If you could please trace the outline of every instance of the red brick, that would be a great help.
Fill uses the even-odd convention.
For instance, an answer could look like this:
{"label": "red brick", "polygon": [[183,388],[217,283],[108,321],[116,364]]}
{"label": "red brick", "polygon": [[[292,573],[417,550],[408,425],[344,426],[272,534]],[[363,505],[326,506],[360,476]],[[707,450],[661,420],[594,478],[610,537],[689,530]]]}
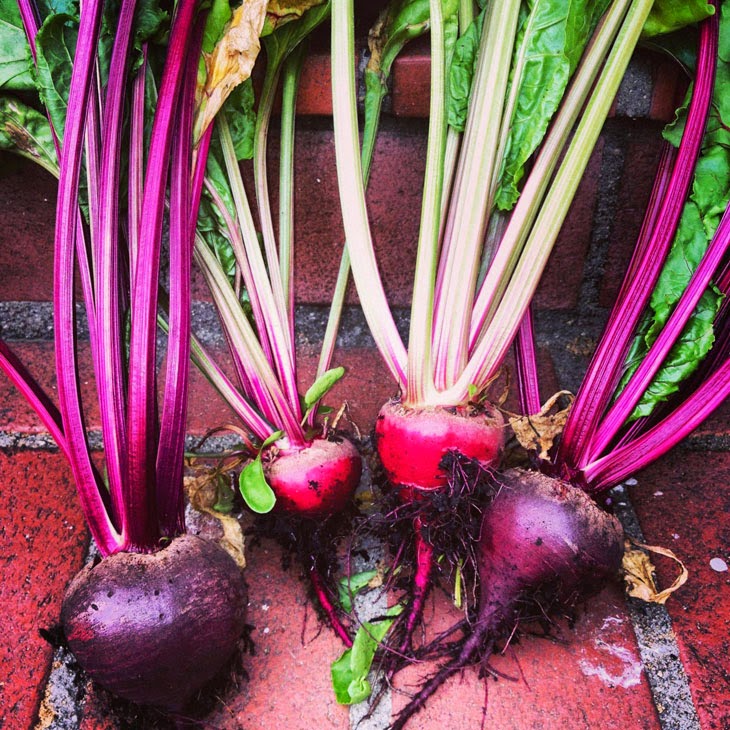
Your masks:
{"label": "red brick", "polygon": [[395,60],[392,69],[391,101],[393,114],[402,117],[429,117],[430,89],[430,54],[428,37],[410,43]]}
{"label": "red brick", "polygon": [[[10,430],[23,433],[40,433],[46,432],[35,412],[9,380],[4,373],[0,372],[0,430]],[[14,342],[9,344],[54,403],[58,404],[56,385],[54,351],[53,342]],[[81,391],[84,404],[88,428],[94,429],[99,427],[99,410],[96,398],[92,367],[88,342],[81,342],[79,349],[79,360]]]}
{"label": "red brick", "polygon": [[[376,350],[368,348],[349,348],[336,351],[333,365],[346,367],[346,375],[332,390],[325,399],[327,404],[336,409],[340,407],[343,402],[347,402],[349,419],[356,425],[363,435],[367,435],[373,427],[378,411],[386,401],[397,394],[397,386],[389,374]],[[300,389],[303,393],[313,381],[319,355],[317,348],[307,349],[303,348],[300,354]]]}
{"label": "red brick", "polygon": [[337,705],[329,685],[329,665],[342,652],[342,644],[327,630],[321,628],[309,603],[307,588],[298,575],[298,567],[285,572],[280,568],[281,551],[269,542],[248,550],[246,576],[250,589],[250,621],[255,627],[252,637],[256,645],[256,656],[246,658],[244,666],[249,676],[238,695],[227,699],[225,707],[208,719],[212,727],[232,730],[243,727],[335,728],[349,728],[348,710]]}
{"label": "red brick", "polygon": [[572,309],[578,305],[584,270],[584,263],[590,242],[590,233],[599,186],[603,143],[603,139],[599,138],[586,170],[547,264],[534,298],[535,307],[545,309]]}
{"label": "red brick", "polygon": [[687,87],[688,79],[678,71],[676,63],[662,54],[652,54],[648,53],[645,55],[651,59],[653,88],[649,118],[656,121],[665,122],[671,121],[674,117],[676,109],[680,106]]}
{"label": "red brick", "polygon": [[726,402],[718,408],[693,432],[692,436],[696,438],[720,436],[725,436],[730,435],[730,402]]}
{"label": "red brick", "polygon": [[[392,307],[409,305],[422,192],[426,139],[421,125],[408,125],[397,128],[384,128],[377,142],[368,194],[368,203],[371,228],[382,279]],[[297,141],[295,234],[299,247],[296,252],[296,296],[299,303],[328,303],[334,289],[344,238],[334,159],[334,148],[331,130],[301,130]],[[353,287],[348,298],[349,303],[356,301]]]}
{"label": "red brick", "polygon": [[53,627],[59,620],[61,598],[67,582],[82,565],[87,542],[87,536],[71,475],[62,455],[39,452],[22,452],[12,455],[0,452],[0,469],[3,498],[0,502],[0,560],[4,566],[0,586],[0,603],[3,607],[2,631],[0,635],[0,717],[8,728],[21,730],[33,728],[51,661],[52,647],[39,635],[39,630]]}
{"label": "red brick", "polygon": [[3,224],[0,229],[0,301],[24,300],[35,301],[49,300],[52,295],[52,277],[53,245],[55,216],[56,182],[52,176],[37,165],[10,153],[2,152],[0,156],[0,209],[3,215]]}
{"label": "red brick", "polygon": [[[730,611],[727,598],[730,587],[730,572],[715,572],[710,566],[712,558],[720,558],[730,565],[730,498],[727,487],[730,482],[730,452],[689,453],[677,448],[653,466],[637,475],[639,485],[632,489],[632,498],[648,544],[657,545],[673,550],[689,569],[689,581],[670,598],[667,604],[695,704],[698,710],[701,727],[706,730],[725,730],[730,712],[730,682],[728,676],[727,657],[730,650]],[[660,587],[669,586],[676,576],[676,565],[659,557],[655,562]]]}
{"label": "red brick", "polygon": [[639,233],[650,195],[661,149],[661,137],[658,129],[645,125],[631,127],[625,154],[625,158],[611,236],[604,273],[599,294],[599,304],[604,307],[610,307],[614,302],[624,276]]}
{"label": "red brick", "polygon": [[[349,420],[364,435],[369,434],[379,410],[388,399],[398,394],[397,386],[389,374],[378,353],[374,348],[357,347],[336,350],[332,365],[345,367],[347,373],[325,398],[325,404],[337,410],[347,402],[347,416],[341,424],[346,427]],[[201,435],[213,427],[229,424],[239,424],[236,417],[203,377],[193,368],[191,372],[191,386],[188,413],[188,432]],[[319,348],[313,345],[300,347],[298,353],[298,375],[300,392],[305,392],[313,381],[319,357]],[[544,402],[559,388],[549,352],[540,348],[541,396]],[[514,364],[511,356],[506,363],[512,382],[511,395],[503,406],[507,411],[516,412],[518,408],[514,379]],[[225,371],[230,371],[230,359],[228,354],[216,350],[211,354]],[[492,387],[496,398],[501,394],[506,381],[502,378]]]}
{"label": "red brick", "polygon": [[[371,226],[382,278],[391,306],[408,306],[410,302],[425,161],[426,129],[423,123],[402,121],[394,125],[385,125],[377,143],[368,198]],[[334,149],[331,129],[315,127],[301,127],[297,138],[295,239],[297,243],[295,291],[298,303],[328,303],[334,289],[344,237],[334,161]],[[565,309],[574,306],[582,278],[582,266],[576,266],[576,260],[582,260],[588,242],[599,164],[595,156],[562,231],[537,296],[538,306]],[[51,246],[53,221],[53,204],[43,203],[35,197],[39,185],[35,185],[26,204],[27,216],[45,215],[47,220],[35,227],[43,233],[43,246],[31,246],[21,227],[12,219],[6,230],[20,229],[2,245],[4,272],[0,298],[7,300],[50,300],[52,296]],[[210,301],[210,296],[200,274],[194,273],[191,293],[195,299]],[[7,178],[0,181],[0,200],[16,194],[25,183]],[[270,146],[270,180],[275,181],[277,174],[277,142],[272,139]],[[347,302],[357,302],[352,286]],[[23,163],[22,176],[34,172]],[[272,191],[274,211],[278,203],[276,192]],[[250,180],[250,166],[245,166],[245,177]]]}
{"label": "red brick", "polygon": [[[393,63],[391,79],[391,91],[392,111],[394,115],[405,117],[429,117],[430,83],[430,60],[429,41],[427,37],[410,43]],[[681,101],[687,82],[679,72],[676,65],[657,53],[639,50],[637,54],[644,63],[649,63],[652,77],[652,93],[648,115],[649,119],[666,122],[674,118],[674,111]],[[615,115],[615,110],[612,106],[610,114]]]}
{"label": "red brick", "polygon": [[[346,374],[342,381],[335,386],[325,399],[326,404],[337,409],[347,400],[348,416],[341,424],[346,427],[348,419],[356,425],[364,435],[369,433],[379,409],[388,398],[396,394],[396,386],[388,374],[376,350],[368,348],[354,348],[337,351],[333,362],[334,366],[346,367]],[[191,387],[188,414],[188,432],[201,435],[213,427],[230,424],[241,425],[234,414],[200,374],[194,368],[191,372]],[[298,372],[300,391],[304,392],[313,382],[319,357],[319,349],[314,346],[304,346],[298,353]],[[216,351],[212,355],[225,371],[230,371],[230,359],[227,353]]]}
{"label": "red brick", "polygon": [[[553,626],[554,637],[550,639],[527,635],[507,649],[504,655],[494,657],[490,665],[508,678],[479,680],[476,667],[469,667],[460,675],[453,677],[427,702],[426,709],[412,720],[413,728],[480,728],[483,708],[487,703],[486,726],[508,730],[553,730],[557,728],[584,730],[595,728],[658,730],[659,724],[641,664],[632,629],[619,589],[612,587],[588,602],[572,630],[563,620]],[[434,671],[433,664],[404,672],[398,683],[399,690],[413,691],[418,677],[428,676]],[[435,610],[442,614],[436,622],[427,614],[432,631],[457,619],[459,615],[439,597]],[[403,707],[408,697],[394,694],[394,712]]]}

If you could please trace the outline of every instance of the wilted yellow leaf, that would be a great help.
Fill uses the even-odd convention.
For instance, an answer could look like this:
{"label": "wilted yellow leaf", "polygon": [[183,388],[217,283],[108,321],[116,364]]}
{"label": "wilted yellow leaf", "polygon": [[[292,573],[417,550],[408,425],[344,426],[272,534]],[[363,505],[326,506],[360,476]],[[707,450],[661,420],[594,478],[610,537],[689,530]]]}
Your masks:
{"label": "wilted yellow leaf", "polygon": [[[562,433],[573,402],[573,395],[567,391],[559,391],[548,400],[537,414],[509,417],[510,424],[520,445],[527,450],[538,450],[540,459],[548,459],[548,453],[557,437]],[[563,396],[567,396],[571,399],[569,405],[565,408],[552,412],[558,401]]]}
{"label": "wilted yellow leaf", "polygon": [[234,10],[231,18],[222,36],[210,54],[203,53],[206,70],[205,82],[199,96],[199,104],[195,124],[195,141],[198,141],[232,91],[240,84],[249,78],[260,50],[260,38],[266,14],[267,0],[244,0],[243,4]]}
{"label": "wilted yellow leaf", "polygon": [[[626,540],[622,566],[623,568],[627,592],[631,597],[637,598],[646,602],[664,604],[670,595],[685,583],[688,578],[688,571],[684,565],[673,552],[665,548],[650,546]],[[646,551],[666,556],[678,563],[680,570],[679,576],[670,587],[662,591],[658,591],[654,579],[654,567]]]}

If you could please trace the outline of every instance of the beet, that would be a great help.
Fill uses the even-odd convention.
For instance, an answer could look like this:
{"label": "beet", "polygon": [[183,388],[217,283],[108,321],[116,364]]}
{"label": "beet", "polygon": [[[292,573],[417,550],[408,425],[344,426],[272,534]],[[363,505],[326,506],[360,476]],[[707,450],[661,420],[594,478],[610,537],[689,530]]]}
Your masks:
{"label": "beet", "polygon": [[117,553],[92,566],[85,567],[70,583],[63,600],[61,621],[69,646],[82,667],[99,684],[118,696],[139,704],[148,704],[170,711],[182,710],[195,693],[212,679],[232,656],[245,626],[247,593],[240,569],[222,548],[197,536],[185,535],[174,539],[170,545],[152,554]]}
{"label": "beet", "polygon": [[389,480],[395,485],[423,490],[432,490],[446,486],[448,478],[441,466],[443,458],[451,451],[455,451],[468,458],[477,460],[486,468],[497,462],[504,444],[504,419],[499,411],[489,404],[480,407],[462,406],[454,408],[432,407],[417,409],[408,408],[398,401],[391,400],[382,407],[376,422],[375,433],[377,450]]}
{"label": "beet", "polygon": [[348,439],[330,440],[319,438],[303,449],[280,450],[274,459],[265,466],[266,477],[277,498],[277,508],[283,511],[310,517],[331,515],[343,511],[351,499],[359,483],[362,470],[361,457],[354,445]]}
{"label": "beet", "polygon": [[513,469],[500,476],[497,493],[484,511],[477,557],[480,594],[477,616],[457,650],[457,654],[426,682],[399,715],[390,730],[400,730],[446,679],[477,659],[485,669],[496,644],[511,635],[525,612],[539,603],[544,611],[572,606],[596,592],[619,573],[623,552],[623,531],[617,520],[603,511],[581,490],[567,483],[535,472]]}
{"label": "beet", "polygon": [[[448,492],[450,475],[446,464],[455,458],[467,459],[484,469],[492,468],[498,461],[504,445],[504,420],[499,410],[489,404],[452,407],[433,406],[422,408],[410,408],[392,399],[382,407],[375,425],[375,437],[377,450],[389,481],[399,488],[400,500],[413,507],[414,563],[415,569],[408,605],[391,634],[402,634],[395,645],[398,654],[406,654],[411,650],[412,637],[421,620],[425,602],[431,587],[433,568],[433,546],[427,535],[432,532],[428,501],[437,495]],[[457,524],[440,524],[438,529],[457,530]]]}

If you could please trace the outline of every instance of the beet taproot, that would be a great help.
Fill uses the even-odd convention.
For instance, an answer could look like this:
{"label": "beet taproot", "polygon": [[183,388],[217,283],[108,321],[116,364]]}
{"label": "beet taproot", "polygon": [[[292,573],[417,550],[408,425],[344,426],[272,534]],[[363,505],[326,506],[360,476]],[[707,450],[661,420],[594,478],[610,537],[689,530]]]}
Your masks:
{"label": "beet taproot", "polygon": [[245,626],[247,591],[240,569],[229,555],[215,544],[193,535],[183,535],[164,548],[151,554],[117,553],[81,570],[70,583],[63,599],[61,621],[68,644],[79,663],[92,679],[114,694],[138,704],[155,706],[168,711],[181,711],[196,692],[213,679],[234,653]]}
{"label": "beet taproot", "polygon": [[579,488],[537,472],[513,469],[499,475],[494,496],[484,510],[477,555],[480,595],[477,615],[455,653],[433,676],[427,679],[393,723],[390,730],[401,730],[412,716],[424,707],[426,702],[448,678],[477,660],[484,671],[497,644],[511,636],[526,611],[538,602],[546,613],[559,607],[574,606],[599,590],[619,573],[623,552],[623,530],[615,518],[602,510]]}

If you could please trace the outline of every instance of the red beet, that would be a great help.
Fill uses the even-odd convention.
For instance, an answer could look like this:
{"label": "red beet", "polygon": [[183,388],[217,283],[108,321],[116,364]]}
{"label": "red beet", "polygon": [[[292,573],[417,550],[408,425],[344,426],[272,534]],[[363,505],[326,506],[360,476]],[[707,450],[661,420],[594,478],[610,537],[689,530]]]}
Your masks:
{"label": "red beet", "polygon": [[595,592],[619,573],[623,551],[623,532],[617,520],[604,512],[581,490],[566,483],[535,472],[510,470],[500,479],[501,488],[484,512],[478,554],[480,600],[477,618],[455,657],[449,661],[427,681],[399,715],[391,730],[400,730],[447,678],[478,658],[485,665],[496,643],[510,635],[518,622],[525,607],[540,601],[544,607],[573,605]]}
{"label": "red beet", "polygon": [[114,694],[139,704],[148,704],[167,710],[181,710],[196,692],[211,680],[233,655],[245,624],[247,593],[240,570],[230,556],[217,545],[192,535],[184,535],[173,540],[169,546],[152,554],[118,553],[82,570],[70,583],[63,601],[61,620],[68,643],[79,663],[94,680]]}
{"label": "red beet", "polygon": [[424,490],[433,490],[447,485],[447,476],[440,466],[443,458],[450,451],[456,451],[466,457],[477,460],[485,467],[492,466],[498,459],[504,445],[504,419],[497,409],[488,405],[478,409],[471,406],[462,406],[454,408],[432,407],[420,409],[412,409],[392,400],[383,406],[377,418],[375,429],[377,450],[388,477],[393,484]]}
{"label": "red beet", "polygon": [[[416,502],[426,493],[432,493],[447,488],[449,476],[443,468],[444,457],[454,453],[475,461],[484,468],[490,468],[498,462],[504,443],[504,420],[500,412],[491,405],[476,406],[410,408],[393,399],[382,407],[375,425],[376,447],[389,481],[400,488],[400,497],[405,502]],[[424,536],[429,521],[424,517],[417,515],[414,520],[416,566],[408,609],[403,615],[401,638],[396,646],[400,654],[409,652],[413,634],[421,619],[424,605],[430,588],[433,569],[433,547]]]}
{"label": "red beet", "polygon": [[276,495],[278,508],[287,512],[311,517],[332,515],[343,510],[352,497],[359,483],[362,469],[361,457],[353,444],[345,439],[334,441],[323,439],[316,439],[305,449],[280,450],[275,458],[265,466],[267,480]]}

